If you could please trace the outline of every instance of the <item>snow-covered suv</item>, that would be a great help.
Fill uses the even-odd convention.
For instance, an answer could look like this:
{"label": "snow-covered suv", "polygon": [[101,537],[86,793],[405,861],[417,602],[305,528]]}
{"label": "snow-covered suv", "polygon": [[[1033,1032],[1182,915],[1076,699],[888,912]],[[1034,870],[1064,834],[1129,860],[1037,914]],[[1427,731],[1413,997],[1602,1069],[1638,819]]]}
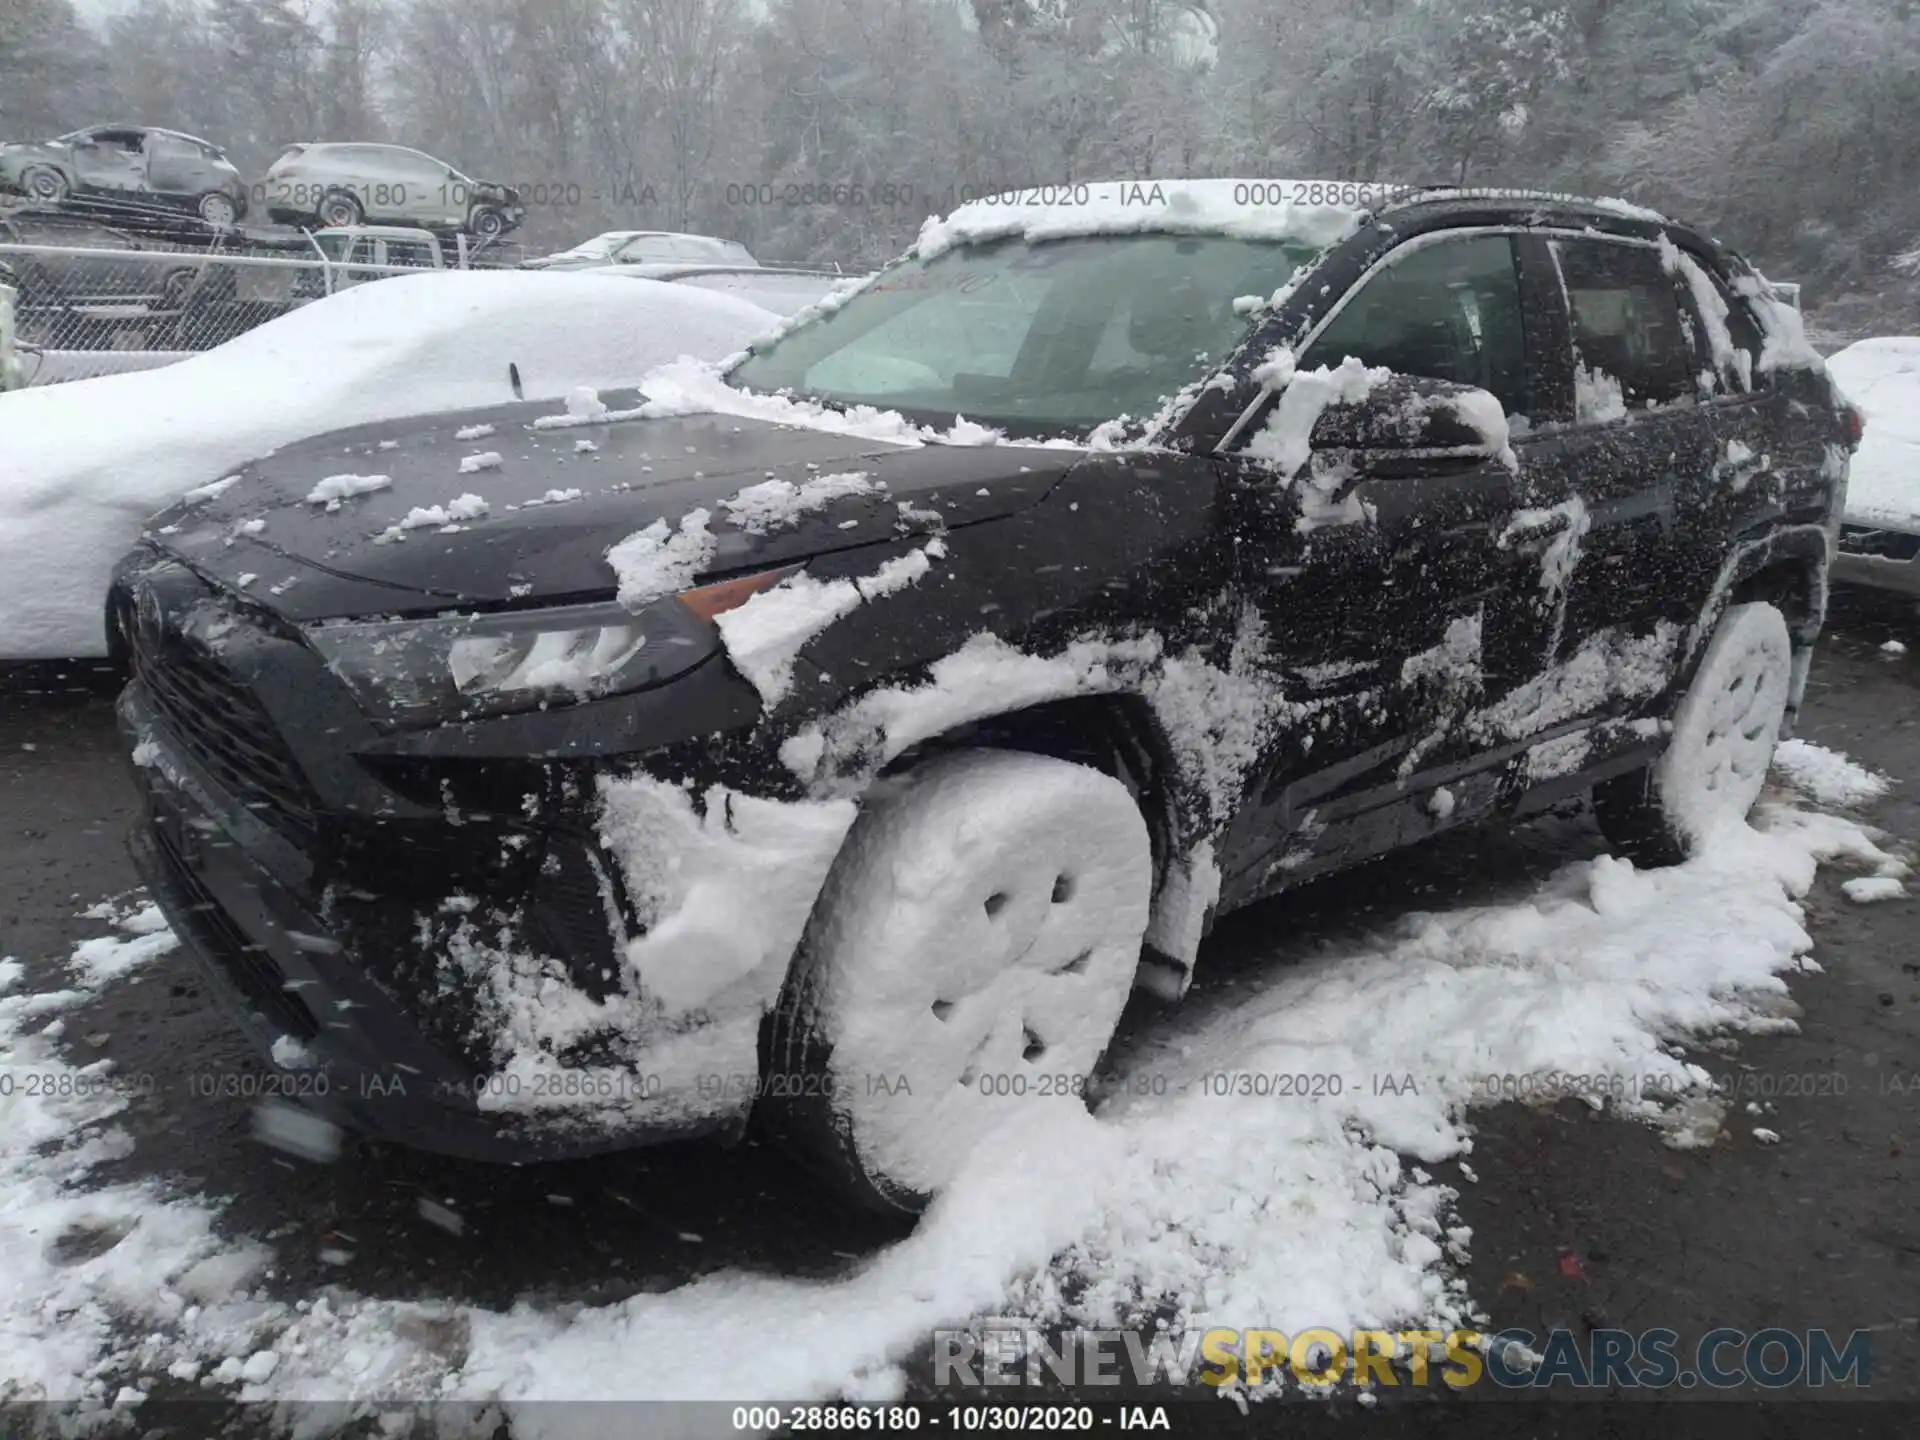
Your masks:
{"label": "snow-covered suv", "polygon": [[121,708],[151,813],[139,843],[152,888],[264,1051],[313,1079],[303,1092],[343,1123],[442,1151],[518,1158],[612,1148],[763,1120],[860,1200],[912,1210],[1018,1105],[1084,1094],[1133,987],[1181,996],[1215,916],[1442,830],[1529,814],[1591,789],[1608,835],[1645,863],[1678,860],[1745,815],[1804,688],[1856,426],[1788,309],[1739,258],[1648,211],[1549,196],[1208,181],[1083,187],[965,207],[850,296],[834,296],[722,373],[686,364],[653,373],[638,391],[363,427],[283,449],[162,515],[116,580],[110,626],[134,673]]}

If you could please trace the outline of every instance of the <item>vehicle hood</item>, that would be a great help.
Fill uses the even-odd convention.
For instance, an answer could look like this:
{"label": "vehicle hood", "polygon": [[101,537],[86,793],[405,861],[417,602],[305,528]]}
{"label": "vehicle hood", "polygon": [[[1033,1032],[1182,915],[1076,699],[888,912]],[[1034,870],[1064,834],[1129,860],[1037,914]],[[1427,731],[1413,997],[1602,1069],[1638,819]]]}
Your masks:
{"label": "vehicle hood", "polygon": [[[723,414],[644,418],[540,429],[532,422],[563,413],[551,402],[530,402],[346,429],[293,445],[230,473],[237,478],[212,498],[186,498],[150,521],[145,538],[223,586],[241,591],[296,623],[356,615],[424,613],[460,606],[507,608],[612,597],[617,586],[607,549],[661,519],[676,528],[693,511],[705,509],[718,547],[706,575],[753,569],[1007,516],[1034,503],[1082,456],[1079,450],[1010,445],[906,445]],[[780,479],[798,487],[813,477],[864,471],[884,492],[850,495],[756,533],[735,520],[724,503],[743,489]],[[448,506],[464,495],[479,496],[489,508],[479,517],[392,531],[413,512]],[[329,506],[309,500],[324,480],[341,476],[386,476],[387,484]],[[461,472],[463,458],[497,454],[499,465]],[[601,397],[616,408],[639,403],[632,392]],[[464,440],[457,435],[483,425],[493,433]]]}
{"label": "vehicle hood", "polygon": [[32,158],[57,158],[69,153],[69,147],[54,141],[20,141],[16,142],[0,142],[0,159],[17,160]]}

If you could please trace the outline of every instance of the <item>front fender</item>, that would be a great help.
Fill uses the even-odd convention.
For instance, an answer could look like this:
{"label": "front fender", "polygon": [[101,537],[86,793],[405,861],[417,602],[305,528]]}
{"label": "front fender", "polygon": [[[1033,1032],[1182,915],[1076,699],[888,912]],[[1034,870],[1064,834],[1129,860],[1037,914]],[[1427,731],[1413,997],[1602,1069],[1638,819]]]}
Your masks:
{"label": "front fender", "polygon": [[1679,674],[1689,674],[1724,612],[1742,586],[1767,572],[1777,571],[1798,581],[1800,604],[1786,607],[1788,627],[1793,644],[1792,674],[1782,738],[1791,735],[1805,694],[1813,647],[1824,625],[1835,542],[1831,525],[1806,523],[1776,529],[1763,537],[1739,543],[1724,562],[1684,643]]}

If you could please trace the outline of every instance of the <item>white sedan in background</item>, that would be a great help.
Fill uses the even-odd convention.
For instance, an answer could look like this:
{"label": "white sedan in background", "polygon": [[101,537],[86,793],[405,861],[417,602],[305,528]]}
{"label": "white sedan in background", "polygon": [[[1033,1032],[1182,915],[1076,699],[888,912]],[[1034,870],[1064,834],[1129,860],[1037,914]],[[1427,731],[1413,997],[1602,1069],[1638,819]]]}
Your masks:
{"label": "white sedan in background", "polygon": [[866,274],[850,276],[838,272],[789,267],[706,265],[649,264],[596,268],[582,273],[661,281],[735,296],[782,316],[790,316],[837,293],[843,293],[866,283]]}
{"label": "white sedan in background", "polygon": [[1858,342],[1826,359],[1831,374],[1849,400],[1866,415],[1863,442],[1852,460],[1842,534],[1832,578],[1920,596],[1920,337],[1878,337]]}
{"label": "white sedan in background", "polygon": [[778,326],[779,316],[737,297],[692,287],[600,275],[480,271],[407,276],[350,290],[303,307],[210,350],[163,368],[0,394],[0,660],[89,657],[107,653],[102,611],[112,566],[137,539],[144,520],[187,491],[291,442],[358,424],[507,402],[516,398],[562,400],[578,387],[630,387],[652,367],[684,357],[718,361]]}
{"label": "white sedan in background", "polygon": [[595,236],[570,249],[523,261],[525,268],[572,269],[610,265],[647,265],[651,264],[753,266],[759,263],[741,244],[718,237],[680,232],[642,231],[609,231]]}

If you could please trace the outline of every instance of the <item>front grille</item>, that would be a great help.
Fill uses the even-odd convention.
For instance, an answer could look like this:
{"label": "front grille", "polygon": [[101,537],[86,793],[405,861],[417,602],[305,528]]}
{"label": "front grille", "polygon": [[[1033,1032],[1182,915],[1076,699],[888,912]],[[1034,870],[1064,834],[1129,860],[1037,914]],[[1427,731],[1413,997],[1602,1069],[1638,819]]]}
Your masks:
{"label": "front grille", "polygon": [[1910,561],[1920,554],[1920,535],[1847,524],[1842,529],[1838,548],[1844,553],[1878,557],[1901,561]]}
{"label": "front grille", "polygon": [[310,789],[268,714],[247,687],[212,656],[184,637],[142,620],[125,591],[116,593],[117,618],[131,673],[195,760],[249,809],[300,844],[314,838],[315,824]]}
{"label": "front grille", "polygon": [[151,829],[173,881],[190,906],[195,935],[249,1003],[268,1020],[302,1041],[318,1038],[321,1026],[312,1012],[296,994],[285,988],[285,975],[262,946],[249,942],[180,854],[165,827],[156,825]]}
{"label": "front grille", "polygon": [[584,842],[572,837],[552,837],[530,895],[527,916],[529,940],[564,963],[576,985],[594,1000],[607,1000],[618,988],[619,969],[607,895],[600,869]]}

